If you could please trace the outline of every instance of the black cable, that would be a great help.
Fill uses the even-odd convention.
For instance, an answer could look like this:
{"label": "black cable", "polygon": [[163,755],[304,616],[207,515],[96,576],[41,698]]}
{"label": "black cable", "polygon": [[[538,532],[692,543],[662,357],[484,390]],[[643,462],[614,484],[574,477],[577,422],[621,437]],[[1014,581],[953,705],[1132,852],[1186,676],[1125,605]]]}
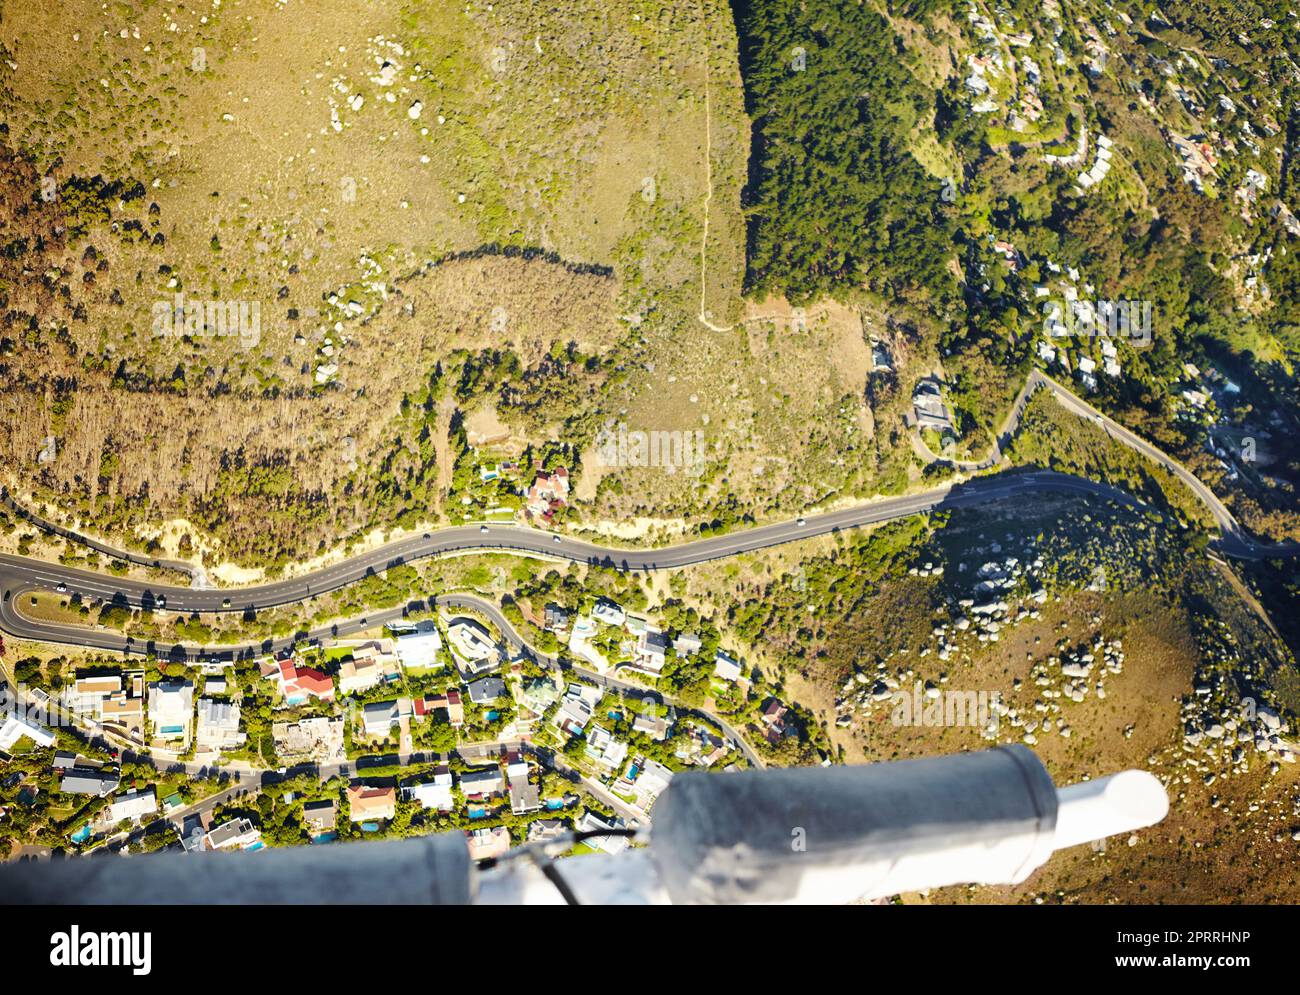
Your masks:
{"label": "black cable", "polygon": [[607,829],[576,831],[572,837],[572,842],[576,844],[595,837],[615,836],[631,838],[637,836],[638,830],[634,828],[611,828]]}
{"label": "black cable", "polygon": [[[543,875],[549,880],[564,899],[567,905],[576,906],[581,904],[577,897],[560,873],[553,860],[538,859],[537,862]],[[613,828],[606,830],[589,830],[572,833],[571,842],[576,844],[595,837],[612,836],[631,838],[637,836],[637,830],[630,828]]]}
{"label": "black cable", "polygon": [[540,865],[541,872],[554,886],[564,899],[567,905],[576,906],[581,904],[561,875],[552,861],[546,861]]}

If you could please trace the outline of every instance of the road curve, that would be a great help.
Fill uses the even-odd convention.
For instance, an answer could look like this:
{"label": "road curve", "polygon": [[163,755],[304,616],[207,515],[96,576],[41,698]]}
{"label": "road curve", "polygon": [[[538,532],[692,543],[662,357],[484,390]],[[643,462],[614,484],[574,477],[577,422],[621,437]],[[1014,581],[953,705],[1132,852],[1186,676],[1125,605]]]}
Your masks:
{"label": "road curve", "polygon": [[202,571],[192,563],[158,558],[113,547],[93,538],[64,527],[48,520],[14,501],[7,488],[0,486],[0,505],[45,533],[55,535],[92,549],[111,558],[143,566],[171,570],[193,576],[201,575]]}
{"label": "road curve", "polygon": [[[623,571],[648,571],[679,568],[925,512],[972,506],[1039,492],[1077,493],[1133,504],[1137,499],[1112,486],[1054,471],[1030,470],[987,476],[918,493],[882,499],[802,519],[773,523],[657,549],[640,550],[606,547],[546,531],[514,525],[471,525],[446,528],[400,540],[301,577],[238,588],[215,590],[152,583],[10,554],[0,554],[0,629],[20,638],[113,650],[169,655],[227,657],[251,651],[252,647],[171,648],[137,643],[114,632],[31,620],[16,610],[19,597],[31,591],[59,591],[129,607],[177,612],[254,612],[310,599],[420,558],[461,553],[503,552],[582,562]],[[1210,490],[1175,461],[1101,414],[1036,370],[1029,382],[1049,387],[1074,411],[1106,425],[1112,434],[1150,456],[1184,480],[1211,509],[1224,532],[1219,547],[1225,554],[1249,558],[1296,554],[1300,544],[1262,545],[1249,539]],[[339,636],[400,617],[401,609],[392,609],[298,635],[297,639]],[[267,652],[296,641],[293,637],[260,643],[255,652]]]}
{"label": "road curve", "polygon": [[[115,631],[31,620],[18,611],[20,596],[36,591],[57,590],[132,607],[182,612],[251,612],[304,601],[416,559],[459,553],[503,552],[582,562],[627,571],[674,569],[931,511],[974,506],[1041,492],[1077,493],[1132,504],[1140,503],[1132,495],[1108,485],[1054,471],[1029,470],[984,477],[915,494],[886,498],[804,519],[774,523],[658,549],[641,550],[606,547],[546,531],[511,525],[473,525],[447,528],[400,540],[305,576],[253,586],[216,590],[150,583],[10,554],[0,554],[0,630],[20,638],[191,662],[224,661],[266,654],[301,642],[343,636],[399,619],[412,609],[437,606],[478,611],[495,623],[508,646],[555,667],[560,661],[529,646],[494,603],[471,595],[450,595],[375,612],[291,636],[242,645],[196,647],[138,641]],[[1031,394],[1046,386],[1068,411],[1098,423],[1114,438],[1159,464],[1183,482],[1210,511],[1223,534],[1218,546],[1224,554],[1251,559],[1300,554],[1300,543],[1261,544],[1250,538],[1212,490],[1167,454],[1083,401],[1067,388],[1035,368],[1012,406],[990,458],[978,466],[992,466],[1019,422]],[[41,529],[133,563],[194,573],[193,564],[159,560],[118,550],[47,521],[20,507],[0,488],[0,503]],[[574,666],[574,672],[599,685],[646,694],[646,687]],[[701,713],[720,727],[755,766],[763,763],[740,733],[714,714]]]}
{"label": "road curve", "polygon": [[11,554],[0,554],[0,627],[19,637],[42,638],[20,627],[24,620],[13,611],[12,600],[27,590],[57,590],[131,607],[178,612],[251,612],[298,602],[342,588],[387,569],[426,557],[471,552],[505,552],[582,562],[628,572],[674,569],[930,511],[979,505],[1034,492],[1074,492],[1133,503],[1133,497],[1107,485],[1051,471],[1028,471],[984,477],[915,494],[887,498],[799,520],[779,522],[657,549],[640,550],[606,547],[551,532],[514,525],[457,526],[403,539],[304,576],[246,587],[215,590],[173,586],[106,574]]}
{"label": "road curve", "polygon": [[1168,454],[1088,403],[1067,387],[1038,368],[1032,368],[1007,414],[987,456],[980,460],[954,460],[934,454],[925,443],[918,428],[913,434],[914,445],[934,462],[951,466],[966,472],[978,472],[992,468],[1002,461],[1007,446],[1018,429],[1030,399],[1039,388],[1046,388],[1069,413],[1099,425],[1113,439],[1161,466],[1181,481],[1210,512],[1222,534],[1219,546],[1224,554],[1243,559],[1262,559],[1278,556],[1292,556],[1300,553],[1300,542],[1262,543],[1251,538],[1213,490]]}
{"label": "road curve", "polygon": [[[456,553],[500,551],[597,564],[624,571],[674,569],[932,510],[981,504],[1032,491],[1069,491],[1128,501],[1133,498],[1107,485],[1049,470],[983,476],[962,484],[941,486],[921,493],[885,498],[800,520],[773,523],[657,549],[642,550],[605,547],[547,531],[512,525],[470,525],[446,528],[402,539],[301,577],[240,588],[219,589],[183,587],[112,576],[12,554],[0,554],[0,628],[20,637],[41,638],[11,610],[10,599],[25,590],[58,589],[131,607],[187,612],[256,611],[302,601],[344,587],[384,570],[421,558]],[[1224,554],[1249,560],[1300,554],[1300,543],[1263,544],[1251,539],[1213,491],[1173,458],[1101,412],[1037,368],[1032,370],[1007,416],[992,456],[981,465],[991,466],[1018,425],[1031,395],[1045,386],[1069,412],[1101,425],[1112,437],[1160,465],[1183,482],[1210,511],[1222,533],[1218,546]],[[6,491],[0,491],[0,501],[39,527],[130,562],[193,571],[192,565],[163,561],[116,550],[50,523],[17,506]]]}
{"label": "road curve", "polygon": [[1016,426],[1029,396],[1039,387],[1046,387],[1067,411],[1101,426],[1111,437],[1156,463],[1179,479],[1210,512],[1222,534],[1219,546],[1224,553],[1242,559],[1263,559],[1279,556],[1293,556],[1300,553],[1300,543],[1288,542],[1271,544],[1259,542],[1250,537],[1212,489],[1171,456],[1094,407],[1047,374],[1035,368],[1030,372],[1021,401],[1014,412]]}
{"label": "road curve", "polygon": [[[240,588],[190,588],[118,577],[11,554],[0,554],[0,585],[6,609],[11,596],[25,589],[57,589],[63,584],[69,592],[133,607],[189,612],[255,611],[303,601],[412,560],[455,553],[500,551],[597,564],[625,571],[673,569],[932,510],[1002,500],[1024,491],[1070,491],[1129,501],[1133,498],[1108,485],[1049,470],[983,476],[963,484],[941,486],[921,493],[881,499],[800,520],[779,522],[657,549],[642,550],[607,547],[537,529],[511,525],[470,525],[446,528],[396,541],[301,577]],[[1110,436],[1173,473],[1207,507],[1221,531],[1220,551],[1245,560],[1300,554],[1300,543],[1261,544],[1250,537],[1215,493],[1175,459],[1087,403],[1062,384],[1035,367],[1012,404],[989,458],[972,466],[991,469],[1019,425],[1031,395],[1045,386],[1069,412],[1101,425]],[[0,488],[0,503],[40,528],[128,562],[195,573],[193,564],[155,559],[119,550],[51,523],[16,504],[5,489]],[[16,635],[25,634],[4,627],[13,613],[0,609],[0,627]]]}
{"label": "road curve", "polygon": [[[621,570],[655,570],[685,566],[932,510],[974,506],[1036,492],[1076,493],[1135,504],[1133,496],[1103,484],[1049,471],[1033,471],[986,478],[837,511],[799,521],[775,524],[649,551],[613,549],[516,526],[457,527],[401,541],[302,578],[224,591],[167,587],[0,553],[0,629],[20,638],[159,658],[179,662],[223,662],[263,655],[300,643],[344,636],[397,620],[413,609],[440,607],[478,610],[496,624],[508,645],[553,666],[559,661],[526,644],[494,603],[469,595],[449,595],[373,612],[293,635],[242,645],[189,646],[134,639],[114,630],[34,620],[20,613],[22,595],[65,585],[68,592],[134,606],[160,608],[170,611],[250,611],[298,601],[338,588],[389,567],[418,558],[457,552],[509,551],[606,565]],[[609,687],[645,693],[642,687],[614,676],[574,667],[581,676]],[[737,730],[710,714],[753,764],[762,762]]]}
{"label": "road curve", "polygon": [[[1030,471],[987,478],[860,506],[788,523],[779,523],[657,550],[616,550],[565,538],[557,543],[553,533],[511,526],[452,528],[417,539],[408,539],[300,579],[220,592],[153,586],[144,583],[0,553],[0,629],[25,639],[142,655],[184,663],[225,662],[265,655],[301,643],[345,636],[400,619],[412,611],[437,608],[478,611],[496,625],[507,647],[556,668],[560,660],[527,644],[495,603],[470,594],[450,594],[374,612],[293,635],[240,645],[193,646],[137,640],[116,631],[33,620],[20,613],[21,595],[65,583],[69,591],[140,606],[158,606],[165,597],[167,611],[212,610],[228,598],[227,611],[243,611],[287,603],[337,588],[387,567],[421,557],[457,552],[503,550],[603,564],[622,570],[670,569],[932,510],[974,506],[1038,492],[1074,493],[1138,505],[1133,496],[1104,484],[1049,471]],[[655,696],[674,705],[672,699],[630,681],[574,665],[573,673],[599,686]],[[718,716],[678,705],[679,709],[696,712],[718,726],[753,766],[762,767],[763,761],[740,731]]]}

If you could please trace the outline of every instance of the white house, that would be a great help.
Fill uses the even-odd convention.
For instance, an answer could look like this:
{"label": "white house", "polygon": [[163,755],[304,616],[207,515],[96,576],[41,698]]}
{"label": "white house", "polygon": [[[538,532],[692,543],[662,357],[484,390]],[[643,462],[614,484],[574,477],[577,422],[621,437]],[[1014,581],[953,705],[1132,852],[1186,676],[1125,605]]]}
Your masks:
{"label": "white house", "polygon": [[702,646],[702,642],[698,635],[694,633],[683,633],[674,640],[674,647],[678,655],[682,657],[698,653]]}
{"label": "white house", "polygon": [[459,618],[452,623],[448,630],[448,638],[451,648],[463,665],[462,670],[474,675],[486,672],[494,668],[498,662],[497,647],[486,629],[477,621],[466,618]]}
{"label": "white house", "polygon": [[453,786],[453,776],[450,770],[444,768],[436,772],[432,781],[403,788],[403,794],[407,800],[418,802],[425,810],[436,809],[442,811],[449,811],[454,807]]}
{"label": "white house", "polygon": [[0,727],[0,749],[8,750],[23,737],[29,738],[39,747],[52,747],[55,742],[55,736],[53,732],[37,724],[11,714]]}
{"label": "white house", "polygon": [[662,671],[666,661],[666,653],[672,644],[667,635],[659,630],[648,628],[642,635],[637,644],[635,662],[636,666],[656,674]]}
{"label": "white house", "polygon": [[[617,829],[625,828],[625,824],[622,819],[616,819],[611,823],[605,822],[589,810],[575,825],[575,829],[581,832]],[[611,854],[617,854],[627,849],[630,844],[628,838],[623,836],[596,836],[586,839],[587,843],[594,848],[599,849]]]}
{"label": "white house", "polygon": [[196,740],[199,747],[220,750],[238,747],[246,741],[246,735],[239,730],[241,710],[238,704],[203,697],[199,702]]}
{"label": "white house", "polygon": [[580,698],[574,697],[568,697],[557,711],[552,720],[557,729],[568,735],[581,735],[592,716],[593,712],[589,704]]}
{"label": "white house", "polygon": [[628,744],[614,739],[609,731],[597,725],[591,727],[587,732],[587,755],[603,766],[611,769],[620,768],[628,756]]}
{"label": "white house", "polygon": [[205,850],[247,850],[257,847],[261,840],[261,832],[247,819],[237,819],[226,822],[208,832],[203,840]]}
{"label": "white house", "polygon": [[673,777],[673,771],[657,761],[647,759],[644,763],[634,782],[634,786],[639,800],[643,808],[647,808],[666,789]]}
{"label": "white house", "polygon": [[740,678],[742,671],[739,662],[720,649],[715,656],[714,676],[729,682],[733,682]]}
{"label": "white house", "polygon": [[591,614],[595,620],[604,624],[614,626],[622,626],[626,619],[626,614],[623,608],[614,602],[604,599],[600,599],[593,608]]}
{"label": "white house", "polygon": [[398,726],[403,718],[409,718],[413,711],[413,705],[410,698],[403,698],[395,700],[369,703],[363,706],[362,717],[365,735],[371,737],[387,737],[394,726]]}
{"label": "white house", "polygon": [[110,825],[115,825],[123,820],[137,820],[149,815],[157,813],[158,809],[156,794],[151,788],[147,793],[133,790],[114,798],[105,811],[103,821]]}
{"label": "white house", "polygon": [[413,631],[402,632],[395,635],[395,644],[396,652],[403,666],[410,668],[435,668],[441,665],[438,655],[444,644],[435,624],[431,619],[418,622]]}
{"label": "white house", "polygon": [[193,683],[188,681],[163,681],[150,686],[148,707],[150,720],[155,738],[164,741],[185,741],[189,737],[193,712]]}

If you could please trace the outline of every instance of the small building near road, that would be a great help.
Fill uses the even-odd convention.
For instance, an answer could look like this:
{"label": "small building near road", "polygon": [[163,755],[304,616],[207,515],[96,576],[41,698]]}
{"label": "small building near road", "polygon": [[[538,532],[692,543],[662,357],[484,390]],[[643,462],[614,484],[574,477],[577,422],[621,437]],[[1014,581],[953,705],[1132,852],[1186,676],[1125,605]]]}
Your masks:
{"label": "small building near road", "polygon": [[505,694],[506,686],[504,680],[494,678],[484,678],[470,683],[467,688],[471,703],[476,704],[485,704],[499,700]]}
{"label": "small building near road", "polygon": [[156,793],[151,789],[146,792],[133,790],[114,798],[103,814],[103,823],[113,826],[124,820],[136,821],[148,815],[156,814],[158,810]]}
{"label": "small building near road", "polygon": [[331,832],[335,829],[337,821],[337,803],[331,799],[306,803],[303,807],[303,822],[313,833],[322,834]]}
{"label": "small building near road", "polygon": [[506,786],[499,767],[494,766],[472,770],[462,775],[460,779],[460,786],[463,794],[467,797],[485,798],[501,793]]}
{"label": "small building near road", "polygon": [[378,820],[390,820],[395,817],[397,796],[394,787],[373,787],[363,784],[355,784],[347,789],[351,821],[357,823]]}
{"label": "small building near road", "polygon": [[238,704],[209,698],[203,698],[199,701],[196,739],[199,749],[226,750],[238,748],[246,741],[246,734],[240,731],[241,708]]}
{"label": "small building near road", "polygon": [[437,768],[431,781],[422,784],[412,785],[403,788],[403,795],[407,800],[416,802],[427,810],[450,811],[454,806],[453,775],[448,767]]}
{"label": "small building near road", "polygon": [[416,623],[412,630],[399,632],[394,635],[395,649],[403,667],[413,669],[432,669],[443,665],[439,655],[443,645],[442,639],[435,622],[429,618]]}
{"label": "small building near road", "polygon": [[105,797],[116,791],[119,785],[119,777],[117,773],[81,768],[75,768],[66,772],[60,783],[60,791],[66,794],[94,795],[98,797]]}
{"label": "small building near road", "polygon": [[262,848],[261,833],[249,819],[235,819],[222,824],[208,832],[203,838],[203,849],[211,851],[228,850],[249,850]]}

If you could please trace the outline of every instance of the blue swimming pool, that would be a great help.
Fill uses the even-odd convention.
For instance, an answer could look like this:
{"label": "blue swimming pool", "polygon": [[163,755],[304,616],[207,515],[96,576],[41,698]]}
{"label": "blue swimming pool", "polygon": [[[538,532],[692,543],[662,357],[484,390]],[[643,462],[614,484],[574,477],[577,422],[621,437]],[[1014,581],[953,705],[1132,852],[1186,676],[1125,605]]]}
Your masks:
{"label": "blue swimming pool", "polygon": [[92,834],[91,826],[87,823],[70,836],[71,841],[75,843],[82,843],[89,839]]}
{"label": "blue swimming pool", "polygon": [[367,823],[362,823],[361,828],[363,832],[371,833],[379,831],[379,824],[376,822],[365,822]]}

